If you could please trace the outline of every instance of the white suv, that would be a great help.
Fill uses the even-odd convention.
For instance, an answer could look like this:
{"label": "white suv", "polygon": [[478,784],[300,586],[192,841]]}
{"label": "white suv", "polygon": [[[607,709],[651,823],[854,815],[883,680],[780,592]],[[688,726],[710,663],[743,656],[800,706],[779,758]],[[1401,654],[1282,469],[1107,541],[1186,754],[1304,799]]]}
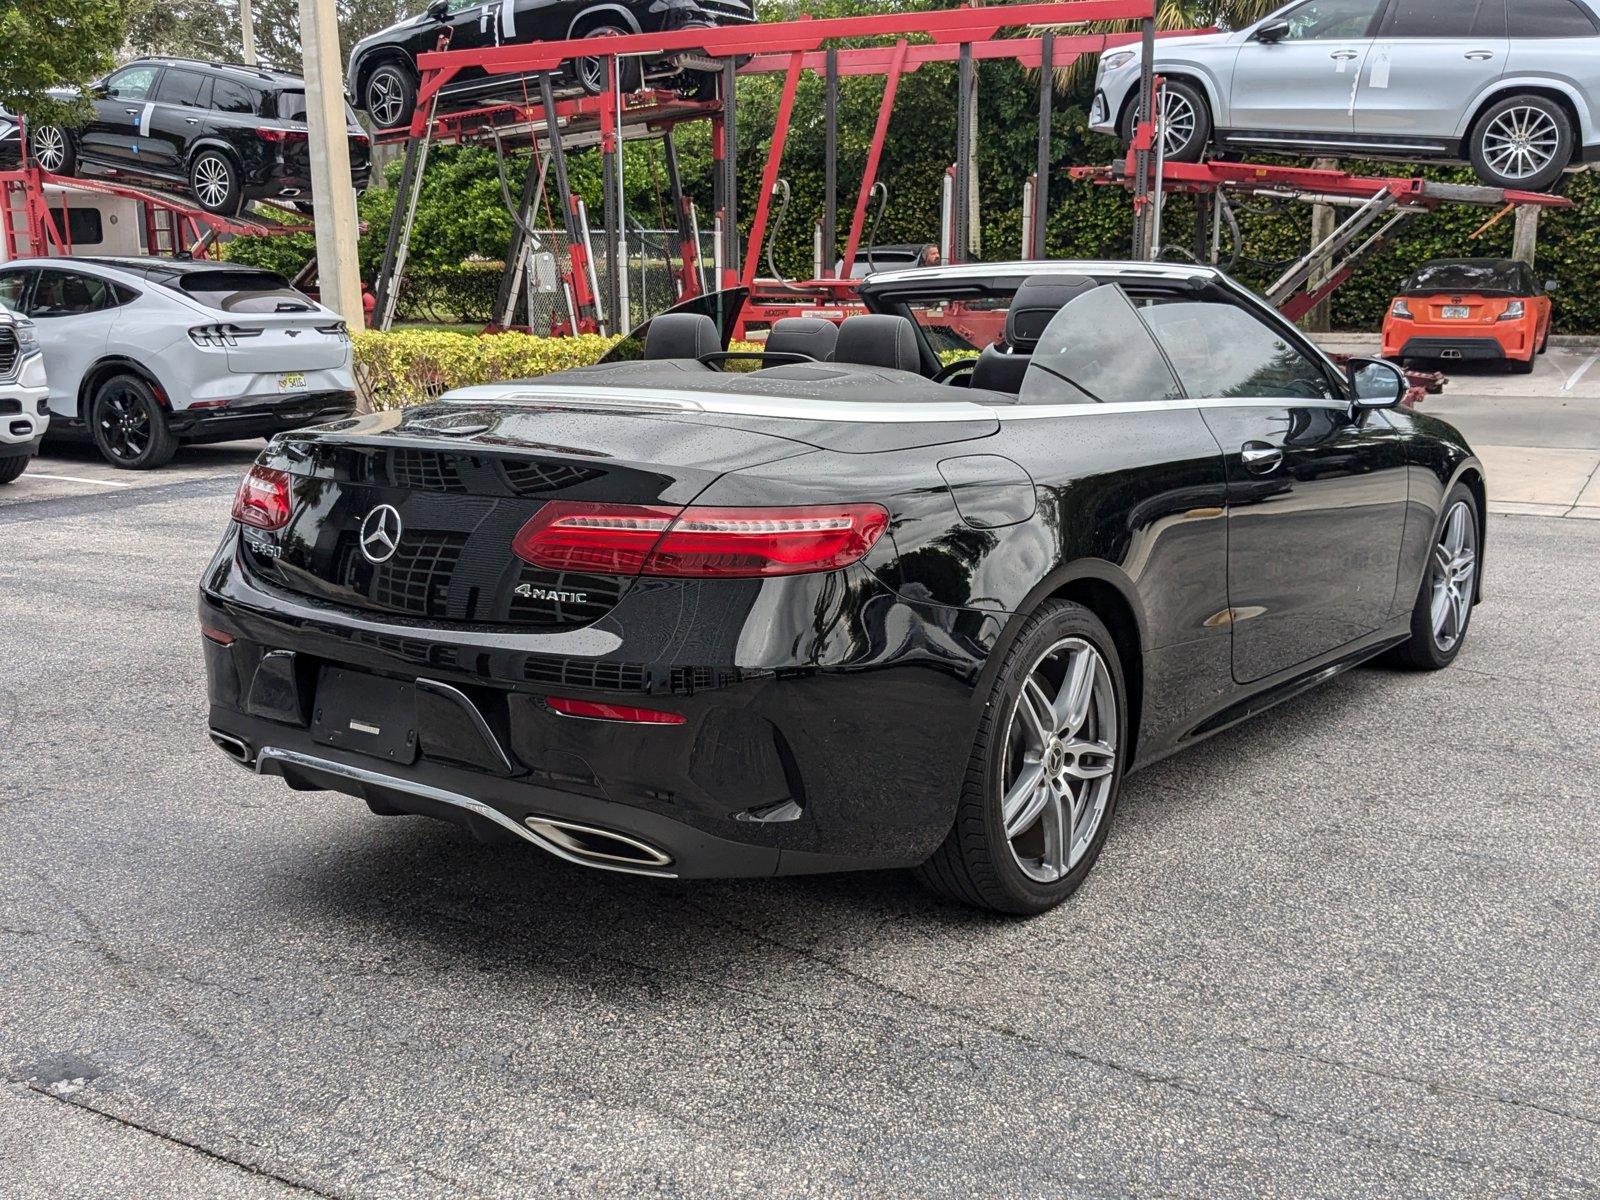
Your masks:
{"label": "white suv", "polygon": [[[1313,155],[1468,161],[1486,185],[1527,190],[1546,190],[1570,167],[1600,159],[1600,0],[1296,0],[1260,22],[1235,32],[1158,40],[1154,68],[1167,81],[1165,151],[1171,161],[1198,162],[1209,143],[1240,153],[1265,150]],[[1138,51],[1124,48],[1102,56],[1090,127],[1129,138],[1139,77]]]}
{"label": "white suv", "polygon": [[348,414],[355,404],[351,338],[339,316],[302,294],[275,273],[226,263],[160,259],[42,258],[12,262],[0,269],[0,300],[34,322],[48,368],[51,435],[88,437],[114,466],[132,469],[156,468],[170,460],[180,442],[211,442],[261,436]]}
{"label": "white suv", "polygon": [[47,405],[47,387],[44,363],[33,323],[0,305],[0,485],[8,484],[20,477],[38,448],[50,421]]}

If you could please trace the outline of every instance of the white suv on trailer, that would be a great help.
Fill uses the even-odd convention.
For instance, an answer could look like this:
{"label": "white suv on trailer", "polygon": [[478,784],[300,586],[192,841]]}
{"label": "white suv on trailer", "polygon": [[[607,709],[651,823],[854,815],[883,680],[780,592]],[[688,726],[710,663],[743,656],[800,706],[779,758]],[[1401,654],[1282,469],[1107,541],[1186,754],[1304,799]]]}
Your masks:
{"label": "white suv on trailer", "polygon": [[133,470],[158,467],[170,460],[180,442],[213,442],[272,434],[348,414],[355,405],[351,339],[343,321],[272,272],[228,263],[150,258],[34,258],[0,266],[0,301],[34,321],[48,371],[51,436],[88,437],[112,465]]}
{"label": "white suv on trailer", "polygon": [[0,304],[0,485],[8,484],[20,477],[38,448],[50,421],[47,405],[47,387],[44,363],[33,323]]}

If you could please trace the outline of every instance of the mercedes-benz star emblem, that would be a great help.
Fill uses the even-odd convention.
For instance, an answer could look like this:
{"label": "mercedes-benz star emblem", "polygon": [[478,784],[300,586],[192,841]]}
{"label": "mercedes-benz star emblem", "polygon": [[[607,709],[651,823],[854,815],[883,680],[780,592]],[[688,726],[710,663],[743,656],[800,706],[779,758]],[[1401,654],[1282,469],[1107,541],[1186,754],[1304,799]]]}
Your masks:
{"label": "mercedes-benz star emblem", "polygon": [[374,508],[368,514],[361,525],[359,546],[365,558],[375,564],[380,564],[390,559],[396,552],[402,531],[402,523],[399,513],[393,506],[385,504]]}

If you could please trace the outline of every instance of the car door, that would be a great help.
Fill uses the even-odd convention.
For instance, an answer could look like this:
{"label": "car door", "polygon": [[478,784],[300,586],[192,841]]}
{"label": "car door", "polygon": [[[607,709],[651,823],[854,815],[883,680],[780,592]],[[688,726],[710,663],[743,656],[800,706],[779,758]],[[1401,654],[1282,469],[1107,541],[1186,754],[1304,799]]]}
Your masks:
{"label": "car door", "polygon": [[1403,141],[1409,138],[1452,140],[1464,134],[1468,118],[1479,107],[1479,100],[1507,70],[1510,44],[1507,34],[1507,0],[1391,0],[1366,62],[1356,96],[1355,131],[1359,136]]}
{"label": "car door", "polygon": [[1406,460],[1402,440],[1383,414],[1360,409],[1353,416],[1344,385],[1327,361],[1308,349],[1287,324],[1229,301],[1185,298],[1153,302],[1142,313],[1223,450],[1228,496],[1228,589],[1234,678],[1246,684],[1290,669],[1375,631],[1392,614],[1407,500]]}
{"label": "car door", "polygon": [[80,133],[79,143],[80,155],[114,166],[126,166],[139,163],[140,143],[153,107],[150,99],[162,68],[154,64],[135,64],[111,74],[95,91],[93,102],[94,113]]}
{"label": "car door", "polygon": [[27,298],[26,314],[35,321],[49,381],[49,406],[53,415],[74,420],[78,417],[78,396],[80,384],[89,368],[102,356],[116,318],[120,299],[115,285],[85,272],[51,267],[40,268]]}
{"label": "car door", "polygon": [[1235,63],[1229,95],[1231,139],[1246,142],[1259,133],[1327,134],[1336,141],[1353,131],[1352,107],[1357,79],[1369,48],[1382,0],[1308,0],[1269,19],[1288,22],[1288,32],[1277,41],[1263,41],[1253,33],[1240,47]]}
{"label": "car door", "polygon": [[197,70],[169,66],[163,73],[152,95],[153,105],[147,124],[147,135],[141,139],[140,152],[143,163],[149,169],[168,174],[182,175],[187,161],[189,148],[207,124],[212,78]]}

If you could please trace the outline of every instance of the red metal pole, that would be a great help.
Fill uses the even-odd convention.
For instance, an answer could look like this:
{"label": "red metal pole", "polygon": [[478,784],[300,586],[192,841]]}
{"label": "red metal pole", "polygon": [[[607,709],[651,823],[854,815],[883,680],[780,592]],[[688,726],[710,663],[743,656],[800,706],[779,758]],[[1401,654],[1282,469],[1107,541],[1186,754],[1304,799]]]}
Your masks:
{"label": "red metal pole", "polygon": [[753,286],[761,255],[772,193],[777,180],[804,56],[800,51],[791,55],[762,178],[762,185],[746,251],[742,284],[746,287]]}
{"label": "red metal pole", "polygon": [[884,94],[871,143],[842,264],[841,276],[848,279],[851,275],[863,228],[871,190],[875,182],[896,93],[907,55],[907,42],[901,40],[895,43],[895,52],[887,73]]}

